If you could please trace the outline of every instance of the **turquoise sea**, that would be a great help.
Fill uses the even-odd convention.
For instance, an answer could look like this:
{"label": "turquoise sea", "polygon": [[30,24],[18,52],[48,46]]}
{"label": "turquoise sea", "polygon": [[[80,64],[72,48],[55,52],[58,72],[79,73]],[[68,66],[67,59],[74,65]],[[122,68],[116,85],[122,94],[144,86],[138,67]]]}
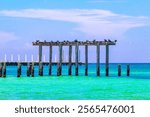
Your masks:
{"label": "turquoise sea", "polygon": [[19,78],[16,77],[17,73],[17,67],[11,66],[12,67],[7,67],[7,76],[4,80],[4,78],[0,78],[0,100],[150,100],[150,64],[130,64],[131,70],[131,76],[129,77],[126,76],[126,64],[125,63],[120,65],[122,65],[122,76],[120,77],[117,76],[117,68],[118,64],[110,64],[110,75],[109,77],[105,77],[105,64],[100,64],[101,70],[101,76],[99,77],[96,76],[96,64],[89,64],[89,76],[84,76],[84,65],[80,66],[79,69],[79,76],[75,76],[74,66],[73,65],[72,70],[73,76],[67,76],[68,72],[68,68],[67,66],[63,66],[62,71],[63,76],[57,77],[56,74],[56,70],[57,66],[53,66],[53,76],[48,76],[48,66],[44,66],[44,77],[40,77],[36,74],[38,74],[38,67],[35,67],[35,77],[26,77],[26,71],[27,67],[26,66],[22,66],[22,76]]}

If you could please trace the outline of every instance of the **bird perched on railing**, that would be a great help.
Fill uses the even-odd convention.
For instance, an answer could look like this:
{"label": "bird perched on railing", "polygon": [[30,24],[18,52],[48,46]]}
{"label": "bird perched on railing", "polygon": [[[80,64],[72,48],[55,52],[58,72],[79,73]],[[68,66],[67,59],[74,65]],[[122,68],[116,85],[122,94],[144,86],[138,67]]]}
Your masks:
{"label": "bird perched on railing", "polygon": [[109,40],[107,41],[111,42],[113,41]]}
{"label": "bird perched on railing", "polygon": [[97,41],[95,40],[94,38],[93,42]]}
{"label": "bird perched on railing", "polygon": [[105,42],[108,42],[106,41],[108,40],[104,39]]}
{"label": "bird perched on railing", "polygon": [[74,42],[78,42],[78,40],[74,40]]}

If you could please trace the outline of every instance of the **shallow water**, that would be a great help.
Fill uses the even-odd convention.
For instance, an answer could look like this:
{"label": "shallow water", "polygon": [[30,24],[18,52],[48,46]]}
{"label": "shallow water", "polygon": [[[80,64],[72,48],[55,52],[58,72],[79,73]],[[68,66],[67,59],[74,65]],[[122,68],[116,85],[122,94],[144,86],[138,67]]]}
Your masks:
{"label": "shallow water", "polygon": [[[67,66],[63,66],[63,74],[64,76],[57,77],[56,74],[56,66],[53,66],[53,76],[48,76],[48,67],[44,67],[44,77],[38,77],[37,73],[38,69],[38,67],[37,66],[35,70],[36,72],[36,77],[32,78],[33,77],[26,77],[26,67],[24,66],[22,70],[23,71],[22,76],[21,78],[17,78],[16,75],[17,68],[15,67],[8,67],[7,70],[7,75],[6,79],[0,78],[0,99],[3,100],[59,100],[113,100],[123,100],[121,99],[128,100],[149,100],[150,98],[150,64],[131,64],[131,75],[130,77],[126,77],[126,64],[122,64],[122,76],[120,77],[117,76],[117,64],[110,64],[110,77],[105,77],[104,66],[104,64],[101,65],[101,75],[100,77],[96,77],[96,65],[94,64],[90,64],[89,67],[89,76],[84,76],[84,66],[80,66],[79,69],[79,76],[67,76]],[[74,75],[74,66],[73,68],[73,75]]]}

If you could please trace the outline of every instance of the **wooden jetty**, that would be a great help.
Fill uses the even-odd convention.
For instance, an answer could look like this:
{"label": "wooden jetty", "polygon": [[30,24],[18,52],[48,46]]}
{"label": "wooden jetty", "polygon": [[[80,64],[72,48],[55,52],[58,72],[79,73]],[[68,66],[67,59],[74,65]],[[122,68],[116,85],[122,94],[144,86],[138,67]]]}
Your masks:
{"label": "wooden jetty", "polygon": [[79,59],[78,55],[79,51],[79,46],[85,46],[85,74],[87,77],[88,73],[88,46],[96,46],[96,60],[97,58],[96,72],[97,76],[100,76],[100,46],[105,46],[106,48],[106,66],[105,70],[106,72],[106,76],[109,76],[109,46],[116,45],[117,40],[113,41],[109,40],[99,41],[94,40],[92,41],[80,41],[76,40],[72,41],[61,41],[63,42],[58,41],[54,42],[52,41],[48,42],[46,41],[42,41],[36,40],[38,41],[33,42],[33,46],[38,46],[39,48],[39,72],[40,70],[40,64],[42,61],[42,50],[43,46],[48,46],[49,48],[49,75],[51,75],[52,65],[52,50],[53,46],[58,46],[59,48],[59,61],[57,67],[57,74],[58,76],[62,75],[62,50],[63,46],[68,46],[69,48],[69,56],[68,61],[69,59],[68,68],[68,75],[71,75],[71,68],[72,60],[71,62],[72,54],[72,46],[75,46],[75,75],[78,76],[79,69],[78,64],[79,66]]}
{"label": "wooden jetty", "polygon": [[[39,76],[43,76],[43,67],[45,66],[49,66],[48,73],[50,77],[52,74],[52,67],[53,65],[57,66],[57,76],[59,76],[63,75],[62,72],[62,65],[67,65],[68,67],[68,75],[71,76],[72,74],[72,67],[74,64],[75,68],[75,75],[78,76],[79,74],[79,65],[85,65],[85,76],[88,76],[88,50],[89,46],[95,46],[96,48],[96,75],[99,76],[100,76],[100,48],[101,46],[105,46],[106,50],[105,65],[105,75],[108,76],[109,76],[109,46],[116,45],[117,40],[113,41],[109,40],[99,41],[94,40],[92,41],[77,41],[79,40],[71,41],[61,41],[63,42],[58,41],[54,42],[52,41],[48,42],[46,41],[42,41],[36,40],[38,41],[33,42],[33,46],[37,46],[39,47],[38,56],[39,58],[37,62],[33,61],[33,55],[32,58],[32,62],[27,62],[27,59],[26,62],[20,62],[20,55],[17,63],[12,61],[10,62],[1,62],[0,65],[0,77],[6,77],[7,69],[6,71],[6,66],[17,66],[17,77],[20,77],[22,72],[22,66],[27,66],[27,76],[30,77],[30,76],[34,77],[35,69],[34,71],[34,66],[39,66]],[[49,62],[43,62],[42,59],[42,50],[43,46],[48,46],[49,48]],[[79,61],[79,48],[80,46],[84,46],[85,48],[85,62],[83,63]],[[58,45],[59,51],[58,53],[59,59],[57,62],[53,62],[52,59],[53,47]],[[63,48],[64,46],[68,46],[68,61],[66,62],[63,61]],[[73,63],[72,58],[73,55],[72,52],[73,45],[75,48],[75,60]],[[128,64],[126,68],[127,70],[127,76],[130,76],[130,67]],[[121,76],[121,65],[118,65],[118,76]],[[13,56],[10,57],[13,58]],[[26,59],[28,58],[26,57],[25,57]]]}

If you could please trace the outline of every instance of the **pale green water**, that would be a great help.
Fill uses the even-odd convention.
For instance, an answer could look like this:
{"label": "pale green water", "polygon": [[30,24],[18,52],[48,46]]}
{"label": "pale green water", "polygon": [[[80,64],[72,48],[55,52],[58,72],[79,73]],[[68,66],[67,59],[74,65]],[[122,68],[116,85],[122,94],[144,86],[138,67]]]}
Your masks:
{"label": "pale green water", "polygon": [[[37,99],[44,100],[97,100],[101,99],[108,100],[108,99],[112,100],[119,100],[123,99],[128,100],[134,99],[141,100],[150,100],[150,72],[148,72],[149,64],[133,64],[132,67],[131,77],[126,78],[128,77],[125,76],[125,72],[123,72],[123,76],[119,78],[116,73],[117,73],[116,69],[112,69],[110,72],[110,77],[104,77],[104,74],[102,70],[102,75],[101,77],[97,77],[93,75],[87,77],[83,76],[74,77],[76,76],[68,77],[70,76],[63,76],[59,77],[55,76],[33,77],[35,78],[23,76],[22,78],[17,78],[13,76],[8,76],[6,79],[0,78],[0,99],[3,100],[39,100]],[[89,72],[95,74],[95,68],[92,72],[92,68]],[[116,65],[112,65],[113,67]],[[83,68],[82,70],[79,71],[83,71]]]}

